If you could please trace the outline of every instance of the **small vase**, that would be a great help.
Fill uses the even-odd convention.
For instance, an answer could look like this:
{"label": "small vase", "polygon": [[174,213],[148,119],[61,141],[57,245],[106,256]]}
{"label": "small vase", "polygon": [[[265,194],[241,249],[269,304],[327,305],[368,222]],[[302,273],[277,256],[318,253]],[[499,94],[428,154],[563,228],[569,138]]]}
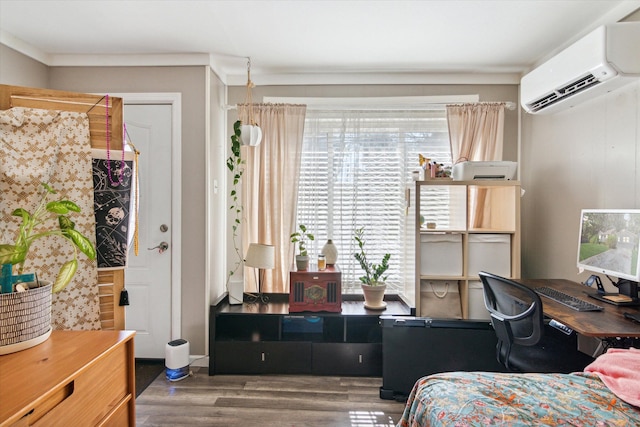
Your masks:
{"label": "small vase", "polygon": [[322,249],[321,253],[325,255],[327,265],[332,266],[336,264],[338,256],[337,248],[330,238]]}

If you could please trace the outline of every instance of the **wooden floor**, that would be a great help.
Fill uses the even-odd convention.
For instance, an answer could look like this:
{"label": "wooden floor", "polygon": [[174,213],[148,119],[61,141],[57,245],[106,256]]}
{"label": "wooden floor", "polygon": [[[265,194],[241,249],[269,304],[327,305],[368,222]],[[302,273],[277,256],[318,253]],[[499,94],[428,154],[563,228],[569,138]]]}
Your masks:
{"label": "wooden floor", "polygon": [[382,384],[381,378],[307,376],[279,376],[273,375],[251,376],[225,375],[209,376],[206,368],[193,367],[193,376],[176,382],[168,382],[162,373],[136,400],[137,426],[196,426],[333,427],[382,427],[395,426],[404,410],[404,403],[379,399],[379,388]]}

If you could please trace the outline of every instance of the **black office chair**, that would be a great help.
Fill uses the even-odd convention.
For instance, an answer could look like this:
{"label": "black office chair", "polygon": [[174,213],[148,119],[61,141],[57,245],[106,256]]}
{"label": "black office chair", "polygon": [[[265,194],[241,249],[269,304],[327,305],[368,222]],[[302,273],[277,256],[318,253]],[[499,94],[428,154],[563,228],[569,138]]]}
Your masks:
{"label": "black office chair", "polygon": [[486,272],[480,272],[479,275],[483,284],[485,305],[491,316],[491,321],[498,339],[496,351],[498,361],[512,372],[565,373],[581,371],[595,359],[577,350],[577,336],[575,332],[568,335],[545,323],[541,298],[532,290],[517,282]]}

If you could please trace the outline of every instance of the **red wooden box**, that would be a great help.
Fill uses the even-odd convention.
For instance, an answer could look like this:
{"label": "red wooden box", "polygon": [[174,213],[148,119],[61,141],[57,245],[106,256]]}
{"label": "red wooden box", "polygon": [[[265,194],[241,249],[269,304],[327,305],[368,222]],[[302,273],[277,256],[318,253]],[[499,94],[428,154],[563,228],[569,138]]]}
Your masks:
{"label": "red wooden box", "polygon": [[305,271],[298,271],[294,269],[290,271],[289,313],[307,311],[316,312],[320,311],[335,312],[341,312],[341,273],[337,265],[329,266],[324,270],[319,271],[316,264],[309,265],[309,269]]}

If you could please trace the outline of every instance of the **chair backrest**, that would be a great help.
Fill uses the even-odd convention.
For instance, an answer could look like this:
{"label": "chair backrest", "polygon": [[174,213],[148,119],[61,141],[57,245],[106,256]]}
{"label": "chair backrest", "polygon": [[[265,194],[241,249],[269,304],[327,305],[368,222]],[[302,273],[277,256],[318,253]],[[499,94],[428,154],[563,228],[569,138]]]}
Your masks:
{"label": "chair backrest", "polygon": [[491,316],[491,320],[497,335],[498,340],[507,345],[507,357],[512,344],[528,346],[536,345],[540,340],[544,332],[544,319],[541,299],[533,290],[517,282],[486,272],[480,272],[479,275],[483,285],[485,305]]}

